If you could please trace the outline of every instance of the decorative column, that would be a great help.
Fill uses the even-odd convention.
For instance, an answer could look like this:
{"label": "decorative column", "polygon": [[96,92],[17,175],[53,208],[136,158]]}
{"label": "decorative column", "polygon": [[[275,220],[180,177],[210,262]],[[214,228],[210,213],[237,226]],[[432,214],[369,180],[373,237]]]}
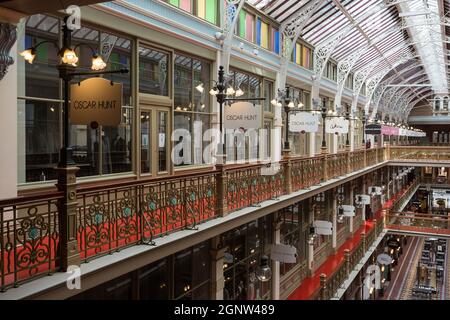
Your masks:
{"label": "decorative column", "polygon": [[391,177],[390,172],[390,168],[388,165],[386,169],[386,174],[387,176],[385,182],[386,180],[386,201],[391,198],[390,193],[391,188],[390,186],[391,180],[390,182]]}
{"label": "decorative column", "polygon": [[[314,274],[314,240],[311,238],[308,239],[307,264],[307,269],[308,276],[313,276]],[[311,228],[314,220],[314,206],[312,198],[308,198],[309,204],[309,208],[311,208],[311,210],[309,210],[308,223],[308,224]]]}
{"label": "decorative column", "polygon": [[361,238],[362,246],[364,254],[365,254],[367,249],[366,242],[366,235],[364,231],[362,234],[361,232]]}
{"label": "decorative column", "polygon": [[331,210],[332,214],[332,250],[333,254],[335,254],[337,250],[337,204],[336,193],[336,189],[331,190],[332,198],[332,206]]}
{"label": "decorative column", "polygon": [[[354,181],[353,179],[350,183],[349,197],[350,201],[349,200],[349,205],[354,205]],[[349,219],[349,237],[352,237],[354,233],[354,229],[353,222],[354,219],[353,216],[350,216]]]}
{"label": "decorative column", "polygon": [[212,262],[211,268],[212,272],[211,285],[211,299],[216,300],[223,300],[224,282],[224,276],[223,272],[224,258],[225,248],[222,248],[221,246],[219,237],[218,236],[212,239],[212,248],[210,252],[211,256],[211,264]]}
{"label": "decorative column", "polygon": [[223,159],[221,164],[216,164],[216,168],[220,171],[219,172],[216,177],[217,195],[217,200],[218,216],[223,217],[227,215],[228,214],[227,193],[227,183],[228,179],[227,174],[225,168],[224,160]]}
{"label": "decorative column", "polygon": [[350,262],[350,250],[348,249],[344,249],[344,257],[346,273],[347,277],[349,276],[351,271]]}
{"label": "decorative column", "polygon": [[[366,180],[366,176],[363,176],[362,179],[362,194],[366,194],[367,190]],[[366,221],[366,218],[365,213],[366,205],[362,205],[361,216],[362,214],[362,221]]]}
{"label": "decorative column", "polygon": [[[278,261],[273,260],[271,261],[272,275],[272,299],[275,300],[279,300],[280,298],[280,262]],[[278,212],[277,211],[274,215],[273,236],[273,244],[279,244],[281,241],[281,231],[280,233],[281,226],[281,222],[278,216]]]}
{"label": "decorative column", "polygon": [[314,275],[314,241],[311,239],[309,239],[308,242],[308,267],[308,276],[310,276],[310,277]]}
{"label": "decorative column", "polygon": [[63,272],[67,271],[69,266],[79,266],[81,262],[78,250],[77,239],[77,208],[78,204],[77,197],[77,187],[76,174],[80,168],[72,166],[54,168],[57,174],[57,181],[56,185],[58,190],[65,195],[58,201],[59,225],[59,243],[61,256],[60,261],[60,266]]}
{"label": "decorative column", "polygon": [[285,185],[286,194],[291,194],[292,192],[292,165],[290,155],[290,149],[284,149],[283,152],[283,157],[285,161],[284,165],[284,169]]}
{"label": "decorative column", "polygon": [[0,175],[1,179],[0,188],[0,199],[5,198],[9,198],[17,196],[18,171],[18,161],[17,157],[18,153],[18,133],[17,125],[18,121],[17,116],[17,93],[18,79],[17,64],[14,59],[17,55],[17,47],[16,42],[17,34],[16,27],[12,24],[0,22],[0,95],[1,99],[0,116],[0,143],[2,147],[2,152],[4,156],[0,158]]}
{"label": "decorative column", "polygon": [[328,298],[328,294],[327,283],[326,285],[327,278],[326,274],[322,273],[321,275],[320,273],[320,294],[319,299],[322,300],[327,300]]}

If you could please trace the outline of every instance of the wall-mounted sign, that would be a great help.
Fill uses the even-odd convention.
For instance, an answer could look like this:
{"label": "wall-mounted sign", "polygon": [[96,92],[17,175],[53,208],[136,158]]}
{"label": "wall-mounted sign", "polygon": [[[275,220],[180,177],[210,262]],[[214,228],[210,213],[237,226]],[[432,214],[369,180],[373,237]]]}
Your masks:
{"label": "wall-mounted sign", "polygon": [[310,132],[317,132],[318,130],[318,122],[319,124],[318,116],[310,113],[304,112],[297,112],[293,114],[290,114],[289,119],[289,128],[290,132],[299,132],[303,133]]}
{"label": "wall-mounted sign", "polygon": [[270,256],[272,260],[278,261],[284,263],[295,263],[297,262],[296,257],[297,259],[297,249],[293,246],[282,244],[277,244],[271,246]]}
{"label": "wall-mounted sign", "polygon": [[381,132],[383,135],[387,135],[398,136],[399,132],[399,128],[395,127],[388,126],[384,125],[382,125],[381,128]]}
{"label": "wall-mounted sign", "polygon": [[381,125],[379,124],[369,124],[365,126],[365,132],[366,134],[377,135],[381,134]]}
{"label": "wall-mounted sign", "polygon": [[368,189],[368,193],[374,195],[380,195],[382,194],[382,190],[381,187],[375,186],[370,186]]}
{"label": "wall-mounted sign", "polygon": [[313,225],[315,229],[315,234],[322,235],[332,235],[332,222],[328,221],[325,221],[317,220],[313,222]]}
{"label": "wall-mounted sign", "polygon": [[228,105],[224,107],[224,125],[225,129],[240,129],[245,131],[249,129],[259,129],[261,125],[261,105],[255,105],[249,102],[237,102],[228,106]]}
{"label": "wall-mounted sign", "polygon": [[346,134],[348,131],[349,125],[349,121],[343,118],[339,117],[333,117],[335,118],[330,118],[326,120],[326,125],[325,129],[326,133],[339,134]]}
{"label": "wall-mounted sign", "polygon": [[121,123],[122,113],[122,84],[118,83],[113,83],[109,80],[102,78],[97,77],[84,80],[79,83],[71,85],[70,110],[70,118],[71,124],[82,125],[89,125],[94,122],[100,125],[116,126]]}
{"label": "wall-mounted sign", "polygon": [[369,195],[356,195],[355,198],[355,202],[360,205],[366,205],[370,204],[371,200]]}
{"label": "wall-mounted sign", "polygon": [[341,205],[341,207],[343,211],[343,215],[347,217],[351,217],[355,216],[355,207],[351,205]]}

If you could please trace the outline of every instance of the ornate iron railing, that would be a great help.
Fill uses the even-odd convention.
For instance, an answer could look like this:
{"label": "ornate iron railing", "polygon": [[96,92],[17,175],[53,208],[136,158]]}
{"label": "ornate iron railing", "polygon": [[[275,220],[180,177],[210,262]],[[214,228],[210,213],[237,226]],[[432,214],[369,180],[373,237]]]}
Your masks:
{"label": "ornate iron railing", "polygon": [[371,166],[376,164],[377,162],[377,149],[370,149],[366,150],[366,162],[367,166]]}
{"label": "ornate iron railing", "polygon": [[362,234],[359,242],[356,247],[354,247],[352,251],[346,250],[343,259],[339,262],[338,266],[331,275],[322,274],[320,277],[321,279],[321,283],[319,289],[312,295],[312,299],[328,300],[334,297],[341,286],[344,282],[349,277],[350,273],[362,259],[368,248],[372,246],[375,241],[382,231],[382,220],[377,221],[373,220],[374,225],[367,234]]}
{"label": "ornate iron railing", "polygon": [[[181,175],[92,187],[79,187],[74,198],[76,202],[76,221],[71,222],[70,228],[76,231],[77,247],[83,262],[140,243],[153,243],[153,239],[182,229],[193,228],[198,224],[221,215],[272,199],[290,192],[308,188],[327,179],[338,177],[363,168],[367,160],[366,150],[359,150],[348,154],[335,154],[310,158],[292,159],[280,163],[280,169],[273,172],[263,164],[240,166],[225,166],[224,170],[211,170]],[[30,197],[21,197],[0,201],[0,255],[0,291],[37,276],[58,271],[59,247],[60,234],[61,220],[59,207],[64,205],[63,193],[54,193],[53,196],[42,195]],[[290,166],[290,179],[286,179],[286,169]],[[367,154],[375,154],[376,150]]]}
{"label": "ornate iron railing", "polygon": [[347,166],[347,154],[345,153],[338,153],[340,154],[335,154],[327,155],[328,175],[327,175],[329,180],[330,179],[338,177],[348,173]]}
{"label": "ornate iron railing", "polygon": [[268,168],[263,165],[258,165],[254,166],[247,166],[226,170],[226,189],[225,187],[228,207],[228,213],[245,207],[256,205],[266,200],[277,198],[279,196],[285,194],[284,172],[282,168],[273,172]]}
{"label": "ornate iron railing", "polygon": [[315,158],[299,159],[292,159],[292,169],[291,173],[292,177],[292,187],[293,191],[297,191],[302,189],[306,189],[314,185],[318,185],[323,177],[323,157],[313,157]]}
{"label": "ornate iron railing", "polygon": [[364,168],[364,150],[360,150],[358,151],[352,152],[349,158],[350,160],[350,168],[353,172],[354,171],[360,170]]}
{"label": "ornate iron railing", "polygon": [[46,195],[25,197],[20,197],[13,199],[0,201],[0,291],[4,291],[8,288],[13,286],[16,287],[20,284],[32,278],[53,273],[58,270],[60,254],[59,243],[59,229],[58,202],[64,195],[57,193],[50,196]]}
{"label": "ornate iron railing", "polygon": [[137,183],[126,184],[122,186],[114,186],[107,188],[85,190],[78,193],[78,230],[77,238],[79,251],[82,259],[86,260],[93,257],[113,252],[125,247],[141,243],[151,243],[154,237],[166,235],[177,230],[196,227],[196,225],[215,217],[216,211],[216,192],[215,173],[199,175]]}
{"label": "ornate iron railing", "polygon": [[389,149],[389,156],[390,160],[397,160],[420,161],[426,160],[429,161],[450,161],[450,147],[442,147],[420,146],[390,146]]}

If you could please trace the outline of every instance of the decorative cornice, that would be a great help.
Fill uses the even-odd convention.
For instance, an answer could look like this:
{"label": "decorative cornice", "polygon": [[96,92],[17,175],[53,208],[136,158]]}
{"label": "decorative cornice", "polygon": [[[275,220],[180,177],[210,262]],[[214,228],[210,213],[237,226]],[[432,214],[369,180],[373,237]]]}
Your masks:
{"label": "decorative cornice", "polygon": [[16,26],[8,23],[0,23],[0,79],[1,81],[8,71],[8,67],[14,63],[14,59],[9,54],[12,47],[17,39],[17,35]]}

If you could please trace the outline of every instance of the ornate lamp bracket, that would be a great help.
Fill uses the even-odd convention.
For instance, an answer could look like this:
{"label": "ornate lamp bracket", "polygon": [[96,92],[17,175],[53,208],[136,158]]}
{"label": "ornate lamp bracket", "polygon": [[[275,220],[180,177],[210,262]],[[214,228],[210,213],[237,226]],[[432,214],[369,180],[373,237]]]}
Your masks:
{"label": "ornate lamp bracket", "polygon": [[15,42],[17,38],[17,33],[16,26],[8,23],[0,23],[0,80],[2,80],[7,73],[9,66],[14,63],[14,59],[10,55],[10,51]]}

